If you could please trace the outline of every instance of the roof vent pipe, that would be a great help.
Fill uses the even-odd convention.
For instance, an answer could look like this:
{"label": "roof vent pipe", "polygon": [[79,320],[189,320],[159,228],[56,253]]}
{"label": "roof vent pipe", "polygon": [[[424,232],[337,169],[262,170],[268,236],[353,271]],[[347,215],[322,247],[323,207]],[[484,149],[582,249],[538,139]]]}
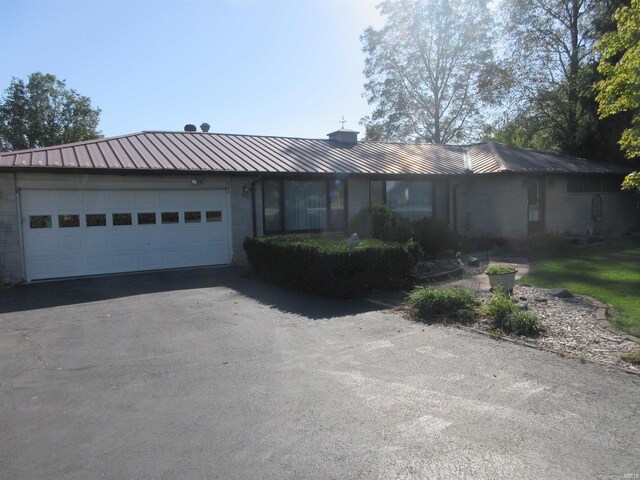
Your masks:
{"label": "roof vent pipe", "polygon": [[188,124],[184,126],[184,131],[187,132],[196,132],[197,130],[196,126],[192,124]]}
{"label": "roof vent pipe", "polygon": [[202,123],[200,126],[201,131],[207,133],[205,132],[209,132],[210,128],[210,126],[209,124],[205,122],[206,123]]}

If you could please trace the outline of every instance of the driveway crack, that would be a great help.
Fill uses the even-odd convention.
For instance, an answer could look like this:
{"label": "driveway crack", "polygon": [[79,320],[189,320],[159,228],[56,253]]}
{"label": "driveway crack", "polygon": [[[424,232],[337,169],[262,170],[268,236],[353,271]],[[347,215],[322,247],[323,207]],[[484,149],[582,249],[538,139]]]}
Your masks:
{"label": "driveway crack", "polygon": [[31,348],[31,353],[38,363],[42,368],[49,368],[43,358],[41,352],[41,346],[29,337],[29,330],[19,330],[20,334],[24,340],[28,343]]}

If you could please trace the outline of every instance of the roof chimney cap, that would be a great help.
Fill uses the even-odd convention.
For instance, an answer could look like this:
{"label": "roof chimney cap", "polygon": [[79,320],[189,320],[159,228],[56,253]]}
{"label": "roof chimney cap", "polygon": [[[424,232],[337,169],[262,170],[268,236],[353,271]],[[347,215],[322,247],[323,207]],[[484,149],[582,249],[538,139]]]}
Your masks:
{"label": "roof chimney cap", "polygon": [[358,141],[357,137],[359,132],[352,130],[342,128],[328,134],[329,140],[333,140],[342,143],[350,144],[354,144]]}
{"label": "roof chimney cap", "polygon": [[200,128],[202,132],[209,132],[210,128],[211,128],[209,124],[205,122],[200,125]]}
{"label": "roof chimney cap", "polygon": [[184,131],[187,132],[196,132],[197,130],[196,126],[192,124],[186,124],[184,127]]}

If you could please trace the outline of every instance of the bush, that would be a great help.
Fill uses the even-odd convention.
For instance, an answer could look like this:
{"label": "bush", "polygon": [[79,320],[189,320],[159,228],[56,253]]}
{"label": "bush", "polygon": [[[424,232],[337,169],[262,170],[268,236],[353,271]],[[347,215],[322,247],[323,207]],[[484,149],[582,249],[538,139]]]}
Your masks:
{"label": "bush", "polygon": [[452,287],[445,289],[437,289],[426,287],[420,287],[411,292],[405,300],[405,305],[410,309],[412,316],[424,320],[431,320],[435,317],[445,316],[449,318],[463,320],[471,320],[475,314],[476,299],[474,294],[470,291],[456,287]]}
{"label": "bush", "polygon": [[349,223],[348,234],[357,233],[360,238],[372,238],[390,242],[404,243],[410,240],[412,236],[412,232],[411,225],[408,220],[394,213],[385,205],[377,205],[363,209],[354,216]]}
{"label": "bush", "polygon": [[364,240],[355,248],[348,248],[346,239],[316,235],[282,235],[268,237],[246,238],[243,245],[252,269],[264,279],[292,289],[334,298],[352,298],[361,296],[374,290],[393,290],[409,286],[413,280],[416,263],[414,247],[372,239]]}
{"label": "bush", "polygon": [[456,249],[458,242],[457,236],[451,231],[446,223],[440,220],[433,218],[425,218],[412,223],[413,235],[414,240],[422,247],[424,253],[432,256],[444,250],[451,249]]}
{"label": "bush", "polygon": [[489,264],[484,273],[489,275],[493,275],[513,273],[517,272],[516,268],[511,266],[499,264]]}
{"label": "bush", "polygon": [[530,313],[523,310],[517,305],[512,300],[505,292],[500,291],[496,291],[490,299],[481,308],[480,313],[491,318],[495,327],[507,333],[512,333],[518,335],[535,336],[544,331],[544,327],[541,325],[536,317]]}

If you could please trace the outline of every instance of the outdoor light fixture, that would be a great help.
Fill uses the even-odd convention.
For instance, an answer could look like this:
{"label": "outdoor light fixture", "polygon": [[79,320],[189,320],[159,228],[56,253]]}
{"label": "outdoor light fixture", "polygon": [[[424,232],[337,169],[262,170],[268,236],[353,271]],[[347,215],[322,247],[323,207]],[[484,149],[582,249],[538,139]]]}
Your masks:
{"label": "outdoor light fixture", "polygon": [[242,194],[243,198],[248,198],[250,190],[249,186],[247,185],[243,185],[242,188]]}

